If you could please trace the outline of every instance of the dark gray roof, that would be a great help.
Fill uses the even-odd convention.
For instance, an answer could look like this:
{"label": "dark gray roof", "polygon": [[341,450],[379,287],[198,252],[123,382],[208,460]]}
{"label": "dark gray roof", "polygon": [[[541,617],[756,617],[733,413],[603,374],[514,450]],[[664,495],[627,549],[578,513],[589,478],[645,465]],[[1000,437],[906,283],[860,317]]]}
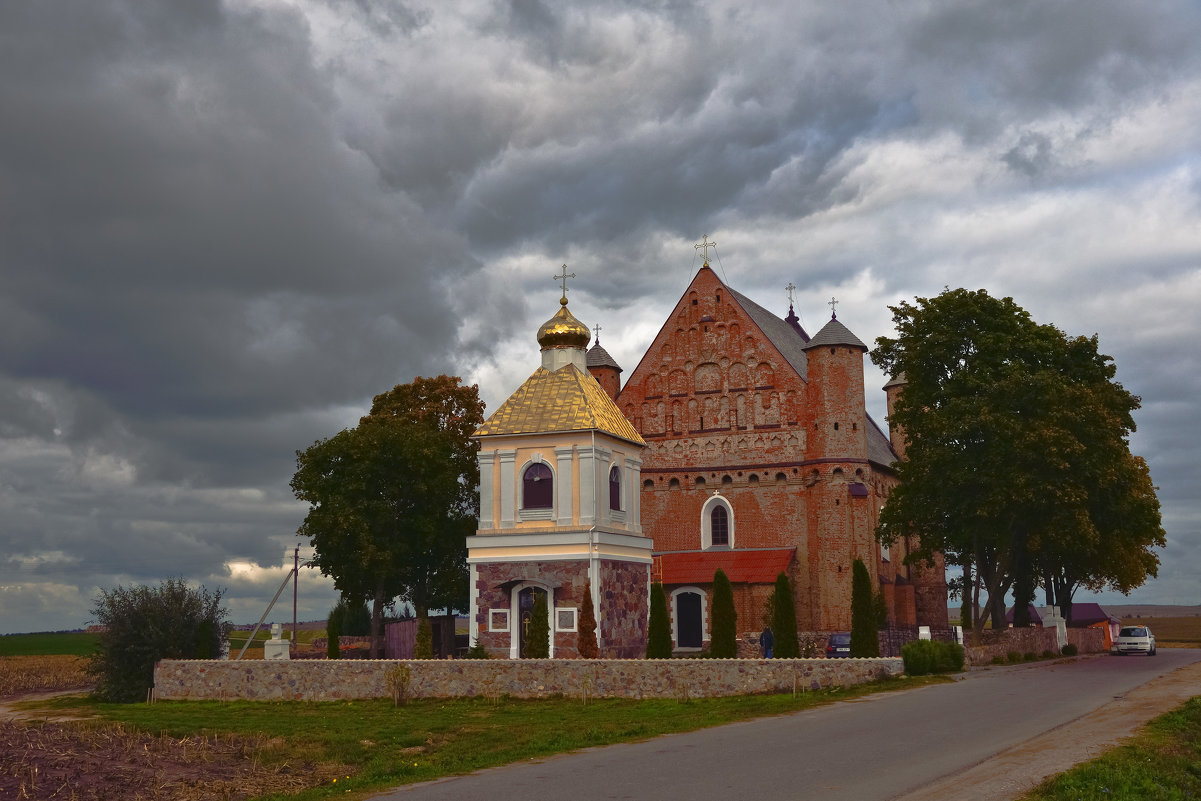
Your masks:
{"label": "dark gray roof", "polygon": [[888,437],[871,417],[867,414],[867,454],[870,462],[884,466],[889,467],[899,459]]}
{"label": "dark gray roof", "polygon": [[608,367],[613,368],[621,373],[622,369],[609,353],[598,343],[587,351],[586,356],[586,366],[590,368],[593,367]]}
{"label": "dark gray roof", "polygon": [[800,333],[787,322],[735,290],[727,286],[726,288],[757,326],[761,329],[771,342],[803,379],[807,381],[807,356],[804,352],[806,345]]}
{"label": "dark gray roof", "polygon": [[887,382],[882,388],[886,390],[898,386],[903,386],[907,384],[907,380],[903,372],[901,374]]}
{"label": "dark gray roof", "polygon": [[807,350],[822,346],[834,346],[839,345],[857,347],[867,351],[866,345],[860,340],[836,318],[832,318],[803,348]]}

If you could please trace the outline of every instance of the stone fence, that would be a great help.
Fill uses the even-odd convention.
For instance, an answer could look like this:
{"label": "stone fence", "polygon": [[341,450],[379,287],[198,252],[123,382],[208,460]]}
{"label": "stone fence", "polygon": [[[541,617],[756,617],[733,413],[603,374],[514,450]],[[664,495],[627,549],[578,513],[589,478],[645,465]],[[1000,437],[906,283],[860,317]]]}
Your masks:
{"label": "stone fence", "polygon": [[162,660],[154,668],[154,695],[156,699],[189,700],[291,700],[322,701],[391,697],[394,684],[403,683],[406,698],[493,697],[537,698],[559,695],[570,697],[689,698],[804,691],[857,684],[901,674],[904,666],[899,658],[871,659],[781,659],[559,660],[330,660],[274,661]]}
{"label": "stone fence", "polygon": [[[1027,628],[1011,628],[995,631],[986,629],[982,634],[983,639],[980,645],[965,647],[968,664],[977,666],[989,664],[996,658],[1005,660],[1011,651],[1021,654],[1032,653],[1040,655],[1045,651],[1059,653],[1057,634],[1054,628],[1031,627]],[[1098,653],[1104,651],[1104,632],[1098,628],[1067,628],[1068,643],[1076,646],[1079,653]]]}

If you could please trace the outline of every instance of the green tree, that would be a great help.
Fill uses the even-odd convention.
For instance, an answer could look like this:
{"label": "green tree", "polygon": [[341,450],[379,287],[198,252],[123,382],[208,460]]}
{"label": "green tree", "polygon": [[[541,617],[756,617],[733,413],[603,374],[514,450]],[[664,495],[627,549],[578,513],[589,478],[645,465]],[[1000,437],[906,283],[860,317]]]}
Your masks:
{"label": "green tree", "polygon": [[1038,584],[1070,615],[1071,594],[1079,586],[1127,592],[1157,573],[1158,558],[1151,549],[1165,545],[1157,497],[1142,459],[1130,455],[1128,441],[1139,399],[1113,380],[1116,370],[1111,358],[1098,352],[1097,337],[1068,337],[1054,326],[1037,324],[1010,298],[998,300],[981,291],[958,289],[891,307],[899,336],[879,339],[871,359],[890,374],[907,381],[888,421],[906,433],[906,459],[895,466],[900,483],[883,509],[878,535],[885,544],[916,534],[910,560],[924,560],[939,552],[965,572],[958,591],[971,594],[974,630],[979,633],[986,619],[1003,627],[1006,592],[1015,589],[1022,610]]}
{"label": "green tree", "polygon": [[418,617],[427,619],[429,608],[464,609],[467,601],[466,537],[474,531],[478,504],[478,445],[469,439],[483,420],[483,405],[476,386],[462,386],[458,377],[416,378],[375,397],[370,413],[355,426],[297,452],[297,470],[290,484],[296,496],[311,505],[299,533],[310,538],[316,551],[314,562],[346,598],[372,601],[372,655],[381,657],[384,610],[399,596],[412,603]]}
{"label": "green tree", "polygon": [[590,582],[585,583],[578,628],[578,651],[580,657],[592,659],[599,657],[599,652],[596,631],[596,621]]}
{"label": "green tree", "polygon": [[666,599],[662,585],[657,582],[651,584],[646,659],[661,659],[672,658],[672,640]]}
{"label": "green tree", "polygon": [[797,658],[799,654],[799,644],[794,597],[791,583],[786,574],[782,572],[777,577],[775,586],[771,598],[771,627],[775,638],[774,654],[775,658]]}
{"label": "green tree", "polygon": [[432,632],[432,628],[428,617],[418,619],[418,623],[414,647],[414,659],[430,659],[434,658],[434,653]]}
{"label": "green tree", "polygon": [[93,621],[105,628],[86,669],[97,678],[95,694],[103,700],[113,702],[132,702],[145,700],[148,689],[152,686],[154,665],[159,659],[195,659],[207,654],[210,658],[221,653],[230,629],[227,611],[221,604],[222,590],[211,591],[204,587],[192,588],[181,578],[170,578],[153,587],[140,585],[104,590],[93,601]]}
{"label": "green tree", "polygon": [[728,578],[723,570],[718,568],[715,573],[713,582],[712,623],[710,654],[717,658],[733,658],[737,656],[736,612],[734,602],[732,587]]}
{"label": "green tree", "polygon": [[878,635],[878,614],[870,576],[866,566],[861,559],[854,559],[852,571],[852,619],[850,653],[852,657],[879,657]]}
{"label": "green tree", "polygon": [[548,606],[546,593],[540,592],[536,594],[526,635],[522,658],[541,659],[549,658],[549,647],[550,629],[548,621]]}

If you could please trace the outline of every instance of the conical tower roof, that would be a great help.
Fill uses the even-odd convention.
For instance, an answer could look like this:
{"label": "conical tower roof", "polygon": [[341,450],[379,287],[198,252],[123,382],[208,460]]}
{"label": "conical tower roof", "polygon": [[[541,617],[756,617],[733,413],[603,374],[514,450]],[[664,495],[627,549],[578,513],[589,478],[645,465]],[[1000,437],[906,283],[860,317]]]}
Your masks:
{"label": "conical tower roof", "polygon": [[807,351],[824,346],[849,346],[859,348],[866,352],[869,348],[835,317],[832,317],[830,321],[820,330],[802,348]]}

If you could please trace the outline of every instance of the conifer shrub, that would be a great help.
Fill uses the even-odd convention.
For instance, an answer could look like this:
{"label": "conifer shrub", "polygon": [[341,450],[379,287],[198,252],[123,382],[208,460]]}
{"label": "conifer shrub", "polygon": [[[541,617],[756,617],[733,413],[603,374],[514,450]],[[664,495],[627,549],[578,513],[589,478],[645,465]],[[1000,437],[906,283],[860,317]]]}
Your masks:
{"label": "conifer shrub", "polygon": [[490,656],[487,650],[479,641],[478,635],[472,639],[472,644],[466,652],[464,658],[469,659],[489,659]]}
{"label": "conifer shrub", "polygon": [[327,621],[326,631],[327,637],[327,643],[326,654],[328,659],[338,659],[340,655],[341,617],[339,613],[339,606],[335,606],[331,611]]}
{"label": "conifer shrub", "polygon": [[714,658],[733,658],[737,656],[736,613],[731,583],[723,570],[719,568],[715,573],[713,582],[712,625],[710,655]]}
{"label": "conifer shrub", "polygon": [[547,593],[538,592],[536,596],[527,633],[523,658],[538,659],[549,658],[549,642],[550,632],[548,618]]}
{"label": "conifer shrub", "polygon": [[112,702],[144,701],[153,682],[154,664],[161,659],[197,659],[203,653],[211,658],[219,653],[230,629],[226,610],[221,604],[223,590],[211,591],[204,587],[192,588],[181,577],[164,580],[156,587],[141,585],[104,590],[93,602],[93,620],[105,628],[86,669],[97,678],[95,693],[100,699]]}
{"label": "conifer shrub", "polygon": [[434,659],[434,654],[432,632],[432,628],[427,616],[419,619],[415,641],[414,650],[414,659]]}
{"label": "conifer shrub", "polygon": [[661,659],[672,658],[672,644],[666,599],[662,585],[656,582],[651,585],[646,659]]}
{"label": "conifer shrub", "polygon": [[856,559],[853,564],[852,585],[852,621],[850,651],[850,657],[879,657],[877,610],[869,572],[861,559]]}
{"label": "conifer shrub", "polygon": [[777,575],[776,584],[771,597],[771,626],[775,638],[774,658],[797,658],[799,654],[799,647],[795,607],[791,583],[786,574],[782,572]]}
{"label": "conifer shrub", "polygon": [[1078,647],[1074,644],[1068,642],[1061,650],[1061,654],[1064,656],[1073,656],[1077,655],[1078,651]]}
{"label": "conifer shrub", "polygon": [[599,654],[596,632],[596,622],[590,582],[585,582],[584,595],[578,625],[578,651],[581,658],[595,659]]}

